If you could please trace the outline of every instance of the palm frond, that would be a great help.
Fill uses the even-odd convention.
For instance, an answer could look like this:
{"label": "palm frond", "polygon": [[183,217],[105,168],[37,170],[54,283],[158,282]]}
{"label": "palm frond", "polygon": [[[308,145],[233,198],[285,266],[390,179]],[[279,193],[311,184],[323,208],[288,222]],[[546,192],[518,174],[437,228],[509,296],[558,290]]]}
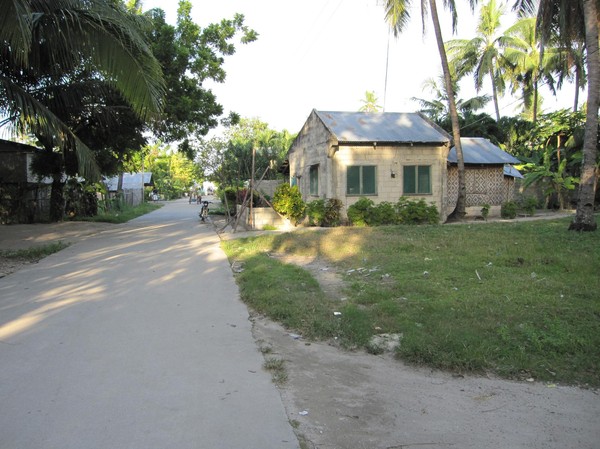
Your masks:
{"label": "palm frond", "polygon": [[0,76],[0,92],[6,100],[0,109],[2,113],[15,118],[13,121],[20,132],[31,132],[45,136],[61,149],[74,148],[78,159],[80,174],[93,182],[97,181],[100,177],[100,172],[93,153],[52,111],[34,97],[19,86]]}
{"label": "palm frond", "polygon": [[385,20],[388,24],[394,35],[394,37],[398,37],[405,28],[410,20],[410,0],[386,0],[385,9]]}

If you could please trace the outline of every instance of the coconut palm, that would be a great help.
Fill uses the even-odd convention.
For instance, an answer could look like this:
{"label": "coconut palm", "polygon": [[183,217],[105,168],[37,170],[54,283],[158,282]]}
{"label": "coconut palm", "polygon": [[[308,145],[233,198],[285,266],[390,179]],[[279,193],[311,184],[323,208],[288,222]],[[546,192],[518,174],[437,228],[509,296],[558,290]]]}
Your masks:
{"label": "coconut palm", "polygon": [[[91,81],[101,82],[120,93],[140,118],[146,119],[160,111],[164,88],[160,67],[143,38],[140,19],[126,12],[120,3],[110,0],[88,0],[84,2],[76,0],[0,0],[0,8],[3,12],[0,18],[0,115],[5,117],[0,126],[11,125],[20,132],[34,134],[49,147],[60,147],[63,151],[76,150],[79,173],[91,180],[97,179],[99,175],[98,167],[91,152],[59,117],[69,106],[69,102],[79,102],[84,97],[93,102],[88,89],[78,89],[73,81],[83,72],[89,72]],[[60,103],[50,93],[56,86],[68,84],[70,89],[63,89]]]}
{"label": "coconut palm", "polygon": [[512,26],[505,31],[503,42],[505,47],[503,55],[505,59],[511,66],[507,72],[512,86],[513,93],[521,90],[525,115],[529,116],[533,122],[536,122],[541,99],[539,97],[539,84],[542,80],[550,89],[554,91],[554,81],[552,73],[557,64],[558,50],[548,44],[542,46],[536,35],[536,17],[526,17],[519,20]]}
{"label": "coconut palm", "polygon": [[[444,45],[437,9],[436,0],[421,0],[421,17],[424,25],[427,14],[430,13],[434,29],[444,77],[444,82],[449,104],[449,110],[452,126],[453,143],[456,149],[458,164],[458,197],[456,206],[453,212],[449,215],[448,219],[462,219],[466,213],[466,189],[464,159],[460,139],[460,127],[453,86],[453,82]],[[385,18],[396,38],[402,33],[410,18],[410,12],[411,0],[386,0],[384,5],[385,11]],[[449,8],[452,18],[452,27],[455,32],[457,25],[457,14],[454,0],[445,0],[444,4]],[[475,0],[470,0],[472,9],[476,2]]]}
{"label": "coconut palm", "polygon": [[365,91],[365,98],[360,101],[364,104],[359,108],[359,112],[379,112],[382,108],[382,106],[378,105],[378,99],[374,91]]}
{"label": "coconut palm", "polygon": [[[449,117],[448,102],[448,97],[444,89],[438,81],[443,82],[443,76],[438,80],[431,78],[425,80],[423,84],[423,91],[427,90],[433,95],[433,99],[425,99],[412,96],[411,100],[417,102],[420,106],[420,111],[436,122],[448,121]],[[466,99],[457,98],[456,103],[457,111],[462,115],[468,114],[484,108],[492,98],[487,95],[482,95]],[[459,88],[457,81],[453,80],[455,94],[458,98]]]}
{"label": "coconut palm", "polygon": [[450,59],[450,65],[454,67],[459,79],[468,74],[473,73],[476,91],[480,92],[483,86],[484,78],[489,77],[491,84],[495,110],[496,120],[500,120],[498,96],[504,93],[505,86],[503,73],[504,69],[502,62],[502,44],[503,36],[499,34],[500,20],[505,10],[505,5],[497,5],[496,0],[491,0],[481,8],[476,37],[472,39],[454,39],[446,42],[446,50]]}
{"label": "coconut palm", "polygon": [[575,88],[573,106],[573,111],[576,112],[578,108],[580,90],[585,88],[587,81],[587,74],[585,66],[585,53],[583,43],[574,41],[569,44],[559,44],[557,47],[558,53],[556,63],[554,69],[557,82],[557,89],[561,89],[565,80],[572,82]]}
{"label": "coconut palm", "polygon": [[576,216],[569,229],[580,231],[592,231],[598,228],[593,214],[594,210],[597,162],[598,112],[600,104],[600,68],[598,10],[600,1],[596,0],[516,0],[515,8],[522,10],[532,10],[535,4],[539,1],[537,31],[543,42],[548,41],[553,32],[565,45],[575,41],[585,43],[587,72],[588,76],[587,105],[582,166],[578,195]]}

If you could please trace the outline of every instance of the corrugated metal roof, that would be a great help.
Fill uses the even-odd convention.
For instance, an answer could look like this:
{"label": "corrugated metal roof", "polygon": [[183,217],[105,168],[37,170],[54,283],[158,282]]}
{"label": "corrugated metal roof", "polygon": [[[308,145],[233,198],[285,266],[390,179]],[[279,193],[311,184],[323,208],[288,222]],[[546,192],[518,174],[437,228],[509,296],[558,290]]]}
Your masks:
{"label": "corrugated metal roof", "polygon": [[383,113],[315,111],[328,129],[332,132],[339,142],[355,142],[420,143],[446,143],[450,141],[450,136],[441,129],[418,113],[397,113],[387,112]]}
{"label": "corrugated metal roof", "polygon": [[[123,173],[123,189],[140,189],[142,186],[142,178],[144,185],[151,185],[152,181],[152,172],[146,172],[142,173]],[[113,177],[105,179],[104,182],[107,187],[108,191],[116,191],[118,184],[118,176]]]}
{"label": "corrugated metal roof", "polygon": [[516,168],[511,165],[506,164],[508,165],[504,165],[504,176],[509,176],[511,177],[523,179],[524,178],[522,174]]}
{"label": "corrugated metal roof", "polygon": [[[466,137],[461,139],[464,163],[467,164],[517,164],[521,162],[492,143],[488,139],[482,138]],[[455,147],[452,147],[448,156],[448,162],[457,164],[457,160]]]}

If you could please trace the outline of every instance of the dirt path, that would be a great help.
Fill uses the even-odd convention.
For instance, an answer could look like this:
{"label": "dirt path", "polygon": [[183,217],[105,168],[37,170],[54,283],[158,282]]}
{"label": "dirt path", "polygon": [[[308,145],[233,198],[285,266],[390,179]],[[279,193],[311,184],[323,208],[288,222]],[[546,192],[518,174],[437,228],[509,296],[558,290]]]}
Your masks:
{"label": "dirt path", "polygon": [[261,346],[272,348],[269,357],[285,359],[289,379],[280,389],[289,418],[308,448],[337,449],[398,449],[402,448],[513,449],[521,448],[536,449],[596,449],[600,447],[600,399],[599,392],[551,384],[515,382],[483,377],[465,377],[409,367],[387,355],[376,356],[362,352],[346,352],[324,343],[304,342],[265,318],[254,317],[254,333]]}

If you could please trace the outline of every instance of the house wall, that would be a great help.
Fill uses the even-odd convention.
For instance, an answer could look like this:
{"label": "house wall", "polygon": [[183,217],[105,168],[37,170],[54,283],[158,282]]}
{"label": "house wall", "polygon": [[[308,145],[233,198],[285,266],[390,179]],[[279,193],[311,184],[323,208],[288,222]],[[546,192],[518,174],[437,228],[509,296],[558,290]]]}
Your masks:
{"label": "house wall", "polygon": [[[423,199],[428,203],[434,203],[438,210],[442,213],[443,198],[445,194],[446,166],[446,147],[418,146],[358,146],[347,147],[341,146],[333,158],[332,185],[332,196],[342,200],[346,209],[357,201],[361,195],[346,195],[346,179],[348,166],[364,165],[375,165],[377,169],[377,194],[369,197],[377,204],[385,201],[395,203],[403,195],[415,200]],[[429,165],[431,169],[431,194],[424,195],[404,194],[403,189],[403,168],[407,165]]]}
{"label": "house wall", "polygon": [[[492,166],[478,166],[474,167],[470,166],[465,166],[466,200],[466,209],[467,215],[480,215],[481,208],[484,204],[488,204],[492,207],[490,211],[490,215],[499,215],[501,205],[505,202],[514,199],[514,182],[509,182],[504,175],[502,164]],[[448,193],[446,201],[446,214],[450,213],[454,210],[458,196],[458,169],[455,165],[448,167]]]}
{"label": "house wall", "polygon": [[[296,138],[288,154],[290,179],[292,186],[295,182],[300,189],[304,201],[310,201],[320,198],[330,198],[335,197],[332,192],[331,183],[328,176],[331,171],[332,162],[328,155],[328,151],[335,142],[331,140],[331,135],[314,112],[313,112]],[[310,167],[314,165],[319,165],[318,181],[319,185],[319,190],[318,195],[310,195]]]}

